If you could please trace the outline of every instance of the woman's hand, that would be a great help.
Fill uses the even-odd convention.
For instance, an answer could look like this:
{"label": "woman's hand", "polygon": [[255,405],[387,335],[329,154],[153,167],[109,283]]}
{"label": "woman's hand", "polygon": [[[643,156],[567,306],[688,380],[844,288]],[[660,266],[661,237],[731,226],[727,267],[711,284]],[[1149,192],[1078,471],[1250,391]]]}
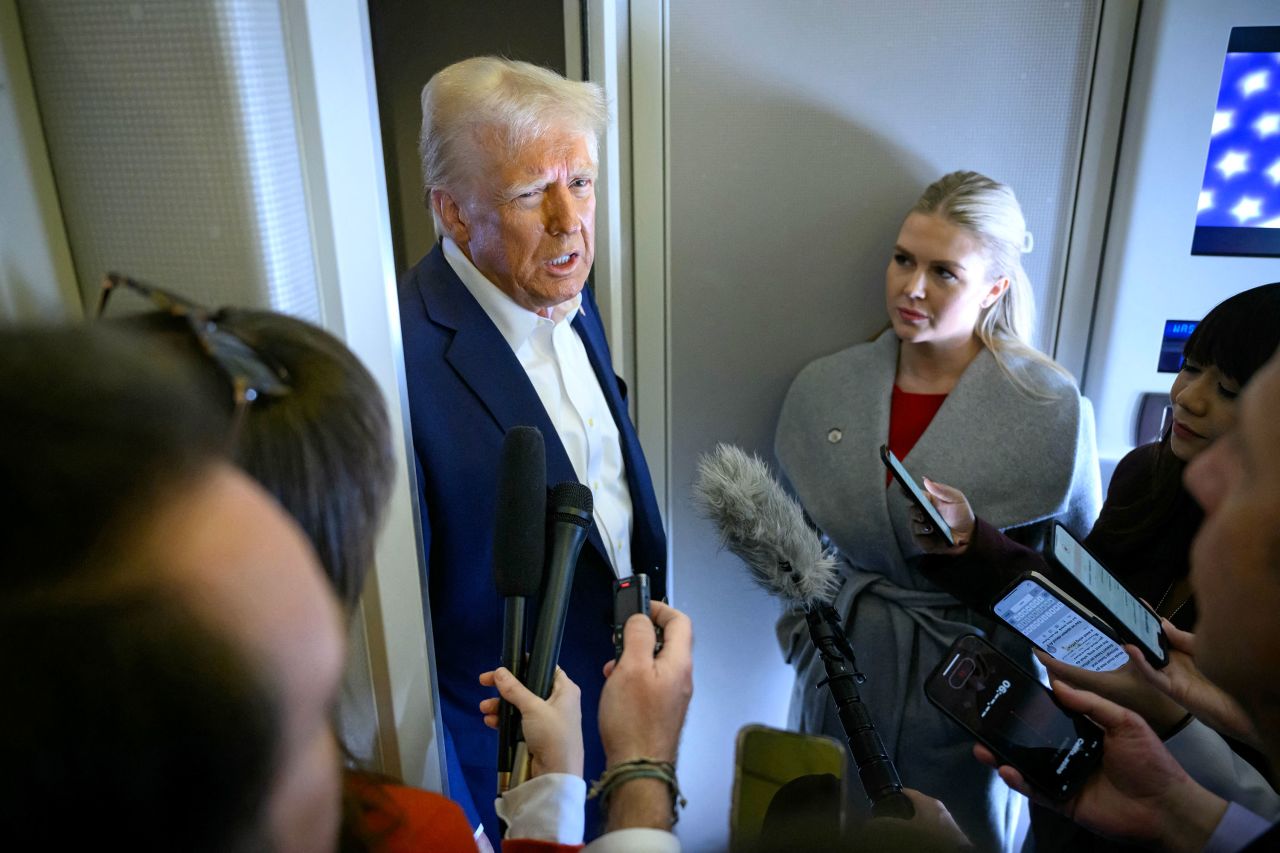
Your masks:
{"label": "woman's hand", "polygon": [[965,495],[957,489],[931,480],[925,477],[922,482],[928,498],[951,529],[956,545],[948,545],[940,533],[934,529],[933,523],[919,507],[913,504],[910,510],[912,518],[912,532],[918,545],[927,553],[957,556],[966,551],[976,525],[976,517]]}
{"label": "woman's hand", "polygon": [[1125,646],[1126,650],[1146,680],[1196,716],[1200,720],[1221,733],[1257,747],[1262,745],[1258,733],[1241,706],[1223,690],[1203,675],[1194,662],[1194,634],[1179,629],[1162,617],[1161,625],[1168,642],[1169,663],[1161,669],[1155,669],[1134,646]]}
{"label": "woman's hand", "polygon": [[1105,672],[1097,672],[1066,664],[1037,649],[1033,652],[1054,679],[1079,689],[1087,690],[1139,714],[1155,732],[1164,737],[1186,717],[1187,710],[1149,682],[1138,668],[1132,657],[1136,649],[1129,647],[1130,660],[1119,668]]}
{"label": "woman's hand", "polygon": [[[520,710],[523,734],[531,759],[531,778],[550,773],[564,773],[582,777],[584,757],[580,704],[580,689],[560,668],[556,669],[552,692],[546,701],[529,690],[506,669],[501,668],[481,674],[480,683],[485,686],[496,687],[503,698]],[[486,726],[497,729],[499,699],[494,697],[481,701],[480,707]]]}

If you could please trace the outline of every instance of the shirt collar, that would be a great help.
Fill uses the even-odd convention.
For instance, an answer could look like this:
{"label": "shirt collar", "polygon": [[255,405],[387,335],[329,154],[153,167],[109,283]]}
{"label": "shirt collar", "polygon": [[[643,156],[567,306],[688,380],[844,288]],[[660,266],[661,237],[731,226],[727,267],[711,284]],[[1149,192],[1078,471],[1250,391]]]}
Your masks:
{"label": "shirt collar", "polygon": [[554,325],[583,312],[581,292],[571,299],[552,308],[550,320],[520,306],[496,285],[491,282],[475,266],[451,238],[445,236],[442,242],[445,259],[471,294],[477,301],[512,349],[516,351],[528,340],[540,322],[549,322]]}

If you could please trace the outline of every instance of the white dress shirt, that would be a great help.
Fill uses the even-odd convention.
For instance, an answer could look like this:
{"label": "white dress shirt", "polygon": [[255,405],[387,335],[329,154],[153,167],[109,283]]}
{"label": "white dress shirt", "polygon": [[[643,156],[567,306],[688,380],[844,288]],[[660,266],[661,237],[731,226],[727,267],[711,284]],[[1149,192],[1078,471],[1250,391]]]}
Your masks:
{"label": "white dress shirt", "polygon": [[453,241],[447,237],[442,241],[445,259],[505,339],[525,371],[554,426],[579,481],[592,489],[594,520],[617,578],[632,575],[630,546],[633,517],[618,429],[586,352],[585,345],[570,323],[581,311],[581,295],[552,309],[550,319],[521,307],[480,272]]}
{"label": "white dress shirt", "polygon": [[[583,839],[584,805],[587,789],[583,779],[568,774],[552,773],[533,778],[501,795],[495,802],[496,813],[508,824],[506,838],[537,840],[566,845],[581,844]],[[681,853],[681,843],[673,833],[655,829],[633,828],[612,831],[600,836],[585,847],[582,853]]]}

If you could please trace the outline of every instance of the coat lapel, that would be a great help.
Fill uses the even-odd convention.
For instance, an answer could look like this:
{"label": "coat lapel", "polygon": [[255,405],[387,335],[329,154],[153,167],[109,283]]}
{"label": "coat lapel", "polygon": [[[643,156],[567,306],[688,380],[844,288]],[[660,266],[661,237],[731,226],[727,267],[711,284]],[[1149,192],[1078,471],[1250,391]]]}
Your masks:
{"label": "coat lapel", "polygon": [[[999,528],[1034,523],[1064,511],[1071,493],[1080,411],[1078,396],[1072,393],[1050,402],[1031,398],[1011,383],[989,350],[984,348],[968,367],[911,453],[912,473],[952,485],[964,492],[978,516]],[[910,531],[904,524],[898,535],[911,540]]]}
{"label": "coat lapel", "polygon": [[[614,371],[593,295],[588,287],[583,290],[583,313],[574,319],[573,325],[582,340],[590,362],[618,430],[628,487],[632,498],[632,549],[633,571],[652,574],[662,571],[666,567],[665,538],[648,468]],[[652,577],[655,593],[665,590],[665,580]]]}
{"label": "coat lapel", "polygon": [[[431,254],[432,268],[429,274],[420,278],[420,288],[424,291],[435,289],[433,294],[423,293],[425,308],[431,320],[455,331],[444,358],[492,417],[503,433],[515,426],[535,426],[541,431],[545,443],[548,485],[579,481],[556,430],[523,367],[500,332],[446,261],[438,244]],[[597,528],[593,523],[587,539],[601,555],[607,567],[611,564]]]}

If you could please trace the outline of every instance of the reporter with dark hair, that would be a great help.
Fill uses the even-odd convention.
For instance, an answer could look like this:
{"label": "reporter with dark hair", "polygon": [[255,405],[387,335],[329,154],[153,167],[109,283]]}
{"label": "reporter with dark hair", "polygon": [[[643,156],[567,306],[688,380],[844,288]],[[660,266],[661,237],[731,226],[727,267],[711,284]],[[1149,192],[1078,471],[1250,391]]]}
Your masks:
{"label": "reporter with dark hair", "polygon": [[[1274,616],[1280,608],[1280,456],[1275,452],[1280,443],[1280,353],[1271,357],[1242,392],[1236,430],[1197,456],[1187,467],[1185,485],[1206,513],[1192,544],[1190,581],[1199,605],[1193,660],[1204,677],[1181,684],[1189,704],[1202,707],[1215,701],[1209,694],[1220,688],[1241,706],[1271,762],[1280,761],[1280,695],[1275,686],[1280,676],[1280,624]],[[1089,715],[1106,730],[1103,766],[1072,801],[1053,806],[1077,822],[1103,834],[1122,837],[1170,851],[1210,851],[1228,853],[1276,850],[1280,843],[1280,826],[1216,795],[1189,779],[1138,715],[1094,694],[1055,684],[1060,701],[1069,708]],[[1025,792],[1025,782],[1014,768],[1000,767],[1001,778]],[[979,758],[994,767],[996,758],[978,746]]]}
{"label": "reporter with dark hair", "polygon": [[139,850],[205,849],[321,853],[334,849],[339,768],[328,732],[328,711],[338,686],[343,650],[337,610],[302,534],[267,494],[216,455],[203,404],[190,390],[189,375],[137,341],[105,329],[0,332],[0,409],[6,414],[0,461],[6,493],[31,497],[26,508],[0,521],[6,543],[28,563],[7,565],[0,597],[7,654],[30,655],[30,661],[10,663],[32,690],[6,699],[0,753],[9,758],[8,785],[21,787],[3,797],[7,839],[34,839],[23,849],[96,847],[114,842]]}
{"label": "reporter with dark hair", "polygon": [[[1174,420],[1160,441],[1133,449],[1116,467],[1102,511],[1084,543],[1135,596],[1143,597],[1174,625],[1190,629],[1197,609],[1188,584],[1190,546],[1204,514],[1181,480],[1188,464],[1234,427],[1237,416],[1236,396],[1280,344],[1280,282],[1256,287],[1228,298],[1209,312],[1184,345],[1184,363],[1170,391]],[[1280,817],[1280,797],[1244,758],[1266,765],[1249,745],[1234,744],[1243,758],[1179,704],[1147,684],[1132,663],[1109,673],[1093,673],[1036,653],[1051,675],[1069,684],[1092,690],[1140,713],[1164,739],[1187,771],[1211,789],[1233,797],[1260,813]],[[933,581],[974,607],[988,610],[1000,591],[1028,570],[1054,577],[1062,573],[1038,552],[1020,545],[976,516],[960,490],[926,479],[924,486],[960,543],[949,548],[930,531],[918,510],[914,524],[918,543],[933,554],[922,561],[921,568]],[[1038,850],[1116,850],[1116,843],[1087,835],[1036,807],[1032,827]]]}
{"label": "reporter with dark hair", "polygon": [[0,777],[0,837],[8,850],[85,849],[122,844],[132,851],[168,851],[178,848],[196,853],[259,850],[269,842],[261,808],[270,795],[280,709],[244,654],[182,599],[155,584],[137,588],[118,583],[86,584],[0,596],[0,666],[15,689],[0,706],[0,754],[6,769]]}
{"label": "reporter with dark hair", "polygon": [[[232,437],[230,455],[292,514],[315,546],[333,588],[350,607],[358,600],[369,567],[393,475],[390,431],[382,396],[371,375],[339,340],[310,324],[278,313],[228,308],[210,313],[172,293],[117,276],[109,286],[130,288],[164,308],[127,322],[166,339],[203,378],[202,391],[224,409],[223,425]],[[497,687],[522,710],[536,777],[503,796],[509,827],[503,850],[575,848],[583,836],[583,749],[578,687],[561,671],[548,700],[541,700],[512,680],[497,680]],[[411,851],[419,848],[472,850],[476,848],[458,805],[438,796],[351,767],[346,774],[343,850]],[[649,641],[651,667],[665,667],[667,677],[638,690],[628,678],[619,678],[607,696],[630,685],[637,698],[680,693],[678,674],[689,680],[692,653],[680,643],[678,627],[675,643],[655,661]],[[620,797],[622,815],[609,829],[652,828],[656,819],[642,807],[649,799],[631,790]],[[191,315],[207,315],[224,338],[219,347],[238,352],[233,366],[218,357],[217,347],[193,332]],[[647,843],[644,833],[613,833],[589,849],[623,850]],[[678,739],[688,696],[684,693],[679,715],[654,715],[667,740]],[[254,400],[244,401],[243,376],[232,375],[235,369],[259,373],[262,387]],[[685,616],[655,604],[655,619],[686,623]],[[615,726],[632,727],[626,704],[610,712]],[[494,687],[495,674],[484,673],[481,682]]]}

